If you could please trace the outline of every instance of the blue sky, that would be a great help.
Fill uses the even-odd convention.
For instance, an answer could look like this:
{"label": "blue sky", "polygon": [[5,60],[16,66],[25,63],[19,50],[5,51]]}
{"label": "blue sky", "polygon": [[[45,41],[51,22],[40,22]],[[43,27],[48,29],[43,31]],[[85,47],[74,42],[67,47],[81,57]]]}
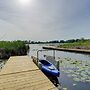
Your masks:
{"label": "blue sky", "polygon": [[37,41],[39,40],[43,41],[52,40],[59,40],[64,39],[66,40],[71,39],[82,38],[82,37],[86,38],[90,38],[90,0],[27,0],[27,2],[24,2],[24,0],[0,0],[0,36],[0,40],[19,40],[17,39],[26,40],[33,40]]}

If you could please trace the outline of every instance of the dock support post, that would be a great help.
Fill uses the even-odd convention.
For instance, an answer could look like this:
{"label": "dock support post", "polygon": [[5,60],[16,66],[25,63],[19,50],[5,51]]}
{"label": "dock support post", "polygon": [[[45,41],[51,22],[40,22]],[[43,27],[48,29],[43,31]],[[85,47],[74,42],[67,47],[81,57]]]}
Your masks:
{"label": "dock support post", "polygon": [[55,61],[55,50],[53,50],[53,55]]}
{"label": "dock support post", "polygon": [[38,66],[39,58],[39,54],[38,56],[39,51],[38,49],[37,54],[37,64]]}
{"label": "dock support post", "polygon": [[59,61],[57,61],[57,68],[59,71]]}

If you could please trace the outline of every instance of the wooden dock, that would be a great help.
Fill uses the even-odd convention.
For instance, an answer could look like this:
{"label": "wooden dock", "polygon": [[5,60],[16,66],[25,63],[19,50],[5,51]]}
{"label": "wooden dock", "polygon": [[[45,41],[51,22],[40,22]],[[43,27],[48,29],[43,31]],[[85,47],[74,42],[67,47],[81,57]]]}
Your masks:
{"label": "wooden dock", "polygon": [[90,50],[80,49],[74,49],[64,48],[60,48],[53,46],[44,46],[43,49],[54,50],[63,51],[70,52],[81,53],[90,54]]}
{"label": "wooden dock", "polygon": [[31,58],[27,56],[15,56],[17,57],[12,57],[8,60],[6,64],[3,68],[0,73],[0,90],[57,90],[57,89],[53,84],[42,72],[33,62]]}

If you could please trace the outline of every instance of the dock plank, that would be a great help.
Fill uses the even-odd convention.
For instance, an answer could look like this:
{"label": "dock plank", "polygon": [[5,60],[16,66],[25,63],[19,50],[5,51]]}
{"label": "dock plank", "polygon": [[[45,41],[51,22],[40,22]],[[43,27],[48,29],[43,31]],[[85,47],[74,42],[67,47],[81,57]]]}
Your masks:
{"label": "dock plank", "polygon": [[43,74],[41,70],[39,70],[39,69],[33,62],[30,57],[26,56],[20,56],[16,57],[11,57],[7,62],[3,69],[1,70],[0,75],[0,90],[43,90],[41,89],[46,90],[57,90],[57,89],[47,77]]}
{"label": "dock plank", "polygon": [[29,71],[27,70],[31,71],[29,70],[35,70],[39,69],[33,62],[30,58],[31,57],[25,56],[23,56],[19,57],[21,56],[17,56],[15,57],[11,57],[7,62],[7,63],[3,69],[2,69],[0,74],[14,73],[16,72]]}

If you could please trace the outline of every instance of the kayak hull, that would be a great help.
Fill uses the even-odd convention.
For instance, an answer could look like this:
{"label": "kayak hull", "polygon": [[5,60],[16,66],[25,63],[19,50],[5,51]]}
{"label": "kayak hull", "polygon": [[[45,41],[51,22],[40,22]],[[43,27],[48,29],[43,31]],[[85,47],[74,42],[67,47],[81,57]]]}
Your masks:
{"label": "kayak hull", "polygon": [[41,70],[45,73],[50,75],[51,76],[57,76],[55,77],[59,76],[60,72],[59,71],[53,64],[46,60],[40,60],[41,66]]}

